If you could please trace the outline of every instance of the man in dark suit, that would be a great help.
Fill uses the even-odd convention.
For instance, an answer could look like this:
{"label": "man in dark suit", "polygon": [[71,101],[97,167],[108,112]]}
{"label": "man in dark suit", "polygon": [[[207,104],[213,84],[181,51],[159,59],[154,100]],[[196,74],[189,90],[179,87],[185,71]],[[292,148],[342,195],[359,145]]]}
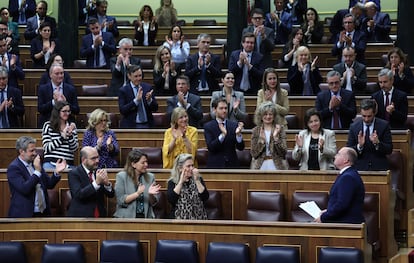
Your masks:
{"label": "man in dark suit", "polygon": [[336,35],[334,43],[331,54],[338,57],[338,62],[341,62],[342,56],[342,50],[347,47],[354,47],[356,55],[356,60],[361,63],[365,65],[365,58],[366,40],[366,36],[364,32],[355,28],[356,19],[353,15],[347,14],[343,19],[343,25],[345,30],[342,31]]}
{"label": "man in dark suit", "polygon": [[1,66],[0,69],[0,128],[17,128],[21,126],[21,120],[25,111],[21,92],[19,88],[14,87],[7,84],[8,80],[8,73],[6,68]]}
{"label": "man in dark suit", "polygon": [[364,18],[362,25],[362,29],[367,36],[367,41],[372,42],[391,42],[391,39],[389,35],[391,28],[391,20],[389,14],[380,12],[379,13],[377,5],[373,2],[368,2],[365,4],[366,12],[366,18]]}
{"label": "man in dark suit", "polygon": [[256,42],[255,45],[255,51],[259,52],[263,56],[263,60],[264,68],[273,67],[272,55],[271,54],[274,48],[274,30],[271,28],[264,25],[265,15],[262,9],[256,8],[252,10],[251,22],[252,24],[247,27],[243,29],[242,35],[248,32],[254,33]]}
{"label": "man in dark suit", "polygon": [[8,71],[8,85],[15,87],[19,87],[18,84],[18,80],[24,80],[25,78],[25,74],[24,72],[18,55],[9,53],[7,50],[7,43],[5,38],[0,38],[0,62],[1,66],[6,67]]}
{"label": "man in dark suit", "polygon": [[201,95],[211,95],[212,91],[218,90],[219,86],[217,80],[221,74],[221,63],[219,55],[211,54],[209,51],[211,40],[210,35],[203,33],[197,36],[197,44],[199,51],[192,55],[187,58],[185,74],[189,77],[190,81],[190,92]]}
{"label": "man in dark suit", "polygon": [[243,123],[241,122],[238,123],[227,119],[227,102],[225,98],[218,98],[212,102],[212,107],[216,117],[217,118],[208,122],[204,125],[204,135],[208,150],[208,155],[207,168],[239,168],[239,161],[237,156],[236,149],[243,150],[245,146],[242,135]]}
{"label": "man in dark suit", "polygon": [[109,61],[112,55],[116,53],[115,40],[111,33],[101,31],[101,26],[96,18],[90,18],[88,22],[88,26],[91,31],[92,32],[82,37],[82,45],[80,49],[80,57],[86,57],[86,66],[89,68],[109,68],[110,66]]}
{"label": "man in dark suit", "polygon": [[158,111],[158,104],[153,93],[153,90],[150,84],[142,82],[143,74],[142,68],[136,65],[131,65],[128,70],[128,74],[129,82],[120,89],[118,101],[119,103],[119,111],[123,117],[120,124],[120,128],[151,128],[153,125],[153,117],[152,113]]}
{"label": "man in dark suit", "polygon": [[[96,7],[95,11],[97,12],[90,17],[95,17],[98,21],[100,25],[102,32],[108,32],[112,33],[113,37],[116,38],[120,35],[118,30],[116,18],[112,16],[108,16],[107,13],[108,1],[106,0],[97,0],[96,3]],[[90,28],[86,28],[86,34],[90,33]]]}
{"label": "man in dark suit", "polygon": [[78,16],[79,20],[78,25],[85,25],[89,19],[89,17],[93,16],[96,12],[96,2],[93,0],[78,0]]}
{"label": "man in dark suit", "polygon": [[63,82],[64,74],[64,70],[62,64],[53,64],[50,68],[49,73],[51,81],[49,83],[39,86],[38,91],[38,111],[40,114],[39,116],[38,127],[42,129],[44,122],[49,121],[54,104],[58,101],[67,101],[70,105],[71,114],[79,114],[79,110],[80,111],[77,97],[76,90],[72,85]]}
{"label": "man in dark suit", "polygon": [[368,2],[373,2],[377,5],[378,9],[379,12],[381,9],[380,0],[349,0],[349,8],[354,7],[352,6],[356,6],[354,5],[358,3],[364,4]]}
{"label": "man in dark suit", "polygon": [[24,0],[20,2],[19,0],[9,0],[9,2],[8,9],[12,18],[12,21],[17,23],[20,24],[25,25],[27,21],[27,19],[35,15],[36,11],[36,4],[35,0]]}
{"label": "man in dark suit", "polygon": [[284,0],[274,0],[275,10],[276,11],[266,14],[265,21],[265,26],[274,29],[274,44],[286,44],[288,40],[289,35],[292,30],[292,18],[290,13],[284,10],[283,9]]}
{"label": "man in dark suit", "polygon": [[366,90],[367,76],[366,69],[365,65],[355,60],[356,56],[355,53],[355,49],[352,47],[345,47],[342,52],[343,61],[333,66],[333,69],[341,74],[341,87],[350,91],[354,92],[355,95],[364,95],[368,93],[372,95],[372,92]]}
{"label": "man in dark suit", "polygon": [[18,152],[18,157],[11,162],[7,170],[7,177],[9,185],[11,198],[10,205],[8,213],[8,217],[20,218],[22,217],[47,216],[51,214],[47,189],[53,189],[60,179],[59,173],[66,168],[66,160],[59,160],[56,164],[55,170],[52,176],[48,176],[42,168],[41,160],[36,151],[36,140],[31,137],[23,136],[16,140],[16,149]]}
{"label": "man in dark suit", "polygon": [[107,217],[107,212],[105,208],[105,202],[104,197],[112,198],[115,196],[115,192],[110,181],[109,180],[106,169],[98,169],[99,160],[99,156],[95,147],[85,146],[80,151],[81,164],[69,172],[68,179],[68,183],[72,198],[68,211],[67,216],[72,217]]}
{"label": "man in dark suit", "polygon": [[408,112],[408,101],[407,94],[400,90],[393,87],[394,77],[393,71],[389,69],[385,68],[378,73],[378,82],[380,86],[381,90],[378,91],[372,94],[372,98],[376,101],[378,106],[378,110],[376,114],[376,117],[386,120],[388,122],[391,129],[405,129]]}
{"label": "man in dark suit", "polygon": [[331,43],[336,43],[335,38],[340,32],[344,30],[343,23],[343,18],[348,14],[352,14],[355,18],[356,22],[355,27],[356,29],[360,29],[364,15],[365,9],[364,4],[360,3],[355,3],[355,5],[354,5],[348,9],[341,9],[337,11],[333,18],[329,27],[329,31],[331,32]]}
{"label": "man in dark suit", "polygon": [[201,99],[199,95],[193,94],[189,92],[190,85],[190,81],[188,77],[184,75],[179,75],[176,80],[176,86],[177,94],[167,100],[167,112],[169,119],[175,107],[182,107],[186,110],[188,117],[188,122],[190,126],[196,127],[200,127],[200,122],[203,117],[203,112],[202,108]]}
{"label": "man in dark suit", "polygon": [[316,99],[315,104],[316,109],[321,113],[322,119],[323,127],[329,129],[349,129],[352,120],[356,115],[356,102],[354,94],[350,91],[340,88],[340,76],[339,72],[335,71],[328,72],[326,77],[329,89],[324,91],[319,92]]}
{"label": "man in dark suit", "polygon": [[363,212],[365,193],[365,187],[360,175],[353,165],[357,159],[357,154],[354,149],[347,147],[342,147],[336,155],[334,163],[336,167],[340,172],[330,190],[329,195],[329,199],[327,209],[323,211],[320,217],[316,218],[315,221],[321,223],[321,222],[332,223],[344,223],[359,224],[365,222]]}
{"label": "man in dark suit", "polygon": [[36,12],[37,14],[27,19],[27,26],[24,33],[24,36],[26,40],[31,40],[39,35],[38,29],[41,23],[46,22],[50,23],[51,29],[51,39],[53,39],[57,37],[57,29],[56,22],[55,18],[48,16],[47,13],[48,6],[47,2],[42,0],[37,3],[36,8]]}
{"label": "man in dark suit", "polygon": [[354,122],[350,127],[348,135],[347,146],[355,149],[358,154],[358,159],[355,163],[355,169],[363,171],[375,170],[380,171],[389,169],[389,164],[386,155],[391,154],[393,149],[392,138],[390,128],[386,121],[375,117],[377,109],[377,103],[372,99],[363,99],[360,106],[362,118]]}
{"label": "man in dark suit", "polygon": [[242,49],[233,51],[230,56],[229,61],[229,71],[233,72],[235,77],[235,90],[242,91],[246,95],[257,95],[258,90],[261,86],[262,78],[264,70],[263,57],[260,53],[254,51],[255,43],[255,37],[254,33],[248,32],[242,36]]}
{"label": "man in dark suit", "polygon": [[121,87],[126,85],[129,80],[128,77],[128,67],[131,65],[135,65],[140,66],[141,61],[139,58],[132,56],[133,41],[128,38],[122,38],[119,42],[118,48],[119,52],[118,56],[112,57],[110,60],[110,67],[112,74],[111,84],[109,89],[108,96],[118,96],[119,90]]}

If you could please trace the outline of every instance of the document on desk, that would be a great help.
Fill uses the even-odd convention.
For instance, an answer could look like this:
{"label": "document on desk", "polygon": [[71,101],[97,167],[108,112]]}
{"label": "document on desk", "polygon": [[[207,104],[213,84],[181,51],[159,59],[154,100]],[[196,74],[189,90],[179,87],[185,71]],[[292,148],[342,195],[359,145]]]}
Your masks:
{"label": "document on desk", "polygon": [[308,201],[300,204],[299,207],[315,219],[319,217],[320,215],[321,210],[318,205],[317,205],[315,201]]}

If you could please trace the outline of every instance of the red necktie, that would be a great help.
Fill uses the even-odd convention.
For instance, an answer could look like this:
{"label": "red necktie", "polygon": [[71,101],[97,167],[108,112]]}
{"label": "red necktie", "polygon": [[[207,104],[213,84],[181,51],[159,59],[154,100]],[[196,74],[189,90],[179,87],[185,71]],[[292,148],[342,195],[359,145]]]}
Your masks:
{"label": "red necktie", "polygon": [[[94,217],[97,218],[99,217],[99,210],[97,205],[96,204],[94,211]],[[88,175],[90,183],[94,182],[93,181],[93,173],[91,170]]]}
{"label": "red necktie", "polygon": [[[338,112],[334,107],[333,112],[333,125],[332,125],[333,127],[331,128],[336,129],[340,129],[339,118],[339,114]],[[333,95],[335,96],[338,94]]]}
{"label": "red necktie", "polygon": [[389,98],[389,92],[385,92],[385,98],[386,96],[385,101],[385,120],[389,121],[390,119],[390,115],[388,111],[387,113],[386,107],[387,109],[387,105],[388,107],[390,103]]}

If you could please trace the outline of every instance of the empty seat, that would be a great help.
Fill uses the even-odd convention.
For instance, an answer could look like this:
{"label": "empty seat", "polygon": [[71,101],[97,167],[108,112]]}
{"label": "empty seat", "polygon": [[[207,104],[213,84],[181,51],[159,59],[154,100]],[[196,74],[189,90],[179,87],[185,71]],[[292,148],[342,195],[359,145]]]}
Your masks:
{"label": "empty seat", "polygon": [[285,116],[285,118],[287,122],[288,128],[291,129],[301,129],[300,125],[299,127],[299,122],[298,118],[296,114],[289,114]]}
{"label": "empty seat", "polygon": [[56,217],[61,215],[60,211],[61,211],[60,205],[59,202],[59,195],[58,190],[54,188],[55,189],[47,189],[49,201],[49,205],[51,214],[51,216]]}
{"label": "empty seat", "polygon": [[148,158],[148,162],[151,168],[162,168],[163,161],[162,160],[162,151],[161,147],[139,147],[139,148],[143,153],[147,154]]}
{"label": "empty seat", "polygon": [[329,247],[325,247],[320,249],[318,257],[318,263],[351,263],[349,262],[356,263],[363,263],[363,256],[362,252],[358,249],[354,248],[341,248]]}
{"label": "empty seat", "polygon": [[41,263],[55,263],[57,262],[62,263],[85,263],[84,249],[82,245],[73,243],[69,243],[67,244],[45,244],[43,248],[42,258]]}
{"label": "empty seat", "polygon": [[281,82],[280,85],[281,88],[287,90],[288,92],[289,94],[290,92],[290,87],[289,83],[285,82]]}
{"label": "empty seat", "polygon": [[193,25],[196,26],[215,26],[217,23],[215,19],[197,19],[193,21]]}
{"label": "empty seat", "polygon": [[208,149],[206,148],[198,148],[196,152],[196,158],[198,166],[198,168],[206,168],[208,157]]}
{"label": "empty seat", "polygon": [[155,218],[162,219],[168,218],[169,209],[167,199],[166,194],[164,191],[160,191],[158,195],[158,203],[153,207],[154,215],[155,213]]}
{"label": "empty seat", "polygon": [[209,242],[208,249],[206,259],[206,263],[249,263],[250,261],[249,249],[246,244],[236,243],[212,242]]}
{"label": "empty seat", "polygon": [[140,65],[142,69],[153,69],[153,60],[151,59],[147,59],[141,58],[141,60]]}
{"label": "empty seat", "polygon": [[0,242],[0,260],[1,262],[12,263],[26,263],[27,261],[24,245],[22,242],[11,242],[4,241]]}
{"label": "empty seat", "polygon": [[221,193],[217,191],[209,190],[209,198],[205,204],[205,207],[207,211],[208,219],[222,219],[222,208]]}
{"label": "empty seat", "polygon": [[313,217],[309,215],[299,207],[300,204],[307,201],[315,201],[315,202],[319,207],[322,210],[327,208],[328,198],[328,193],[326,192],[295,192],[292,197],[291,214],[291,221],[296,222],[311,222],[315,219]]}
{"label": "empty seat", "polygon": [[168,117],[167,113],[163,112],[155,112],[157,113],[152,113],[153,117],[153,122],[154,128],[161,128],[165,129],[170,127],[170,121]]}
{"label": "empty seat", "polygon": [[299,250],[299,249],[294,247],[272,246],[265,246],[263,247],[258,247],[256,251],[256,258],[255,262],[258,263],[300,263]]}
{"label": "empty seat", "polygon": [[106,84],[98,84],[96,85],[82,85],[82,96],[105,96],[107,95],[108,85]]}
{"label": "empty seat", "polygon": [[236,150],[236,152],[239,162],[239,167],[242,168],[250,169],[251,164],[251,160],[252,158],[250,153],[250,149],[245,149],[241,150]]}
{"label": "empty seat", "polygon": [[155,263],[176,263],[180,262],[191,263],[199,263],[199,257],[196,242],[191,240],[158,240],[157,243]]}
{"label": "empty seat", "polygon": [[320,83],[319,86],[320,90],[323,91],[329,90],[329,88],[328,83]]}
{"label": "empty seat", "polygon": [[300,161],[294,160],[292,156],[292,149],[288,149],[286,153],[286,159],[288,163],[289,167],[289,170],[299,170],[299,167]]}
{"label": "empty seat", "polygon": [[103,240],[101,245],[100,254],[100,262],[102,263],[106,262],[119,263],[144,263],[143,256],[141,246],[139,242],[135,240]]}
{"label": "empty seat", "polygon": [[376,255],[380,248],[379,233],[379,198],[378,194],[374,193],[365,193],[363,212],[364,217],[367,228],[367,235],[368,243],[372,245],[373,255]]}
{"label": "empty seat", "polygon": [[69,189],[65,189],[61,191],[61,212],[63,216],[67,216],[67,212],[68,210],[72,199],[70,190]]}
{"label": "empty seat", "polygon": [[248,195],[247,216],[247,220],[266,221],[279,221],[284,220],[284,195],[276,192],[252,191],[248,191]]}

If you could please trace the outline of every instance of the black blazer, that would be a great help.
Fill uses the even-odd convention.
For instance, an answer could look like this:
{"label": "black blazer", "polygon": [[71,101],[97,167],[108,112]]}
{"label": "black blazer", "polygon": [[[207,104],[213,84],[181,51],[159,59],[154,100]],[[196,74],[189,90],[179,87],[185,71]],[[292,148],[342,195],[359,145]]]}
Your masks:
{"label": "black blazer", "polygon": [[[38,29],[38,19],[37,15],[35,15],[27,19],[27,25],[26,29],[24,33],[24,38],[27,40],[31,40],[40,34],[36,33],[36,29]],[[51,27],[51,36],[49,36],[53,39],[57,37],[57,27],[55,18],[46,15],[44,19],[44,22],[50,23]]]}
{"label": "black blazer", "polygon": [[366,141],[361,152],[357,148],[358,140],[358,136],[359,132],[364,133],[363,121],[361,119],[353,123],[350,127],[348,135],[347,146],[355,149],[358,154],[358,158],[354,166],[357,170],[364,171],[375,170],[373,171],[384,170],[389,170],[389,164],[386,155],[391,154],[393,149],[392,138],[390,128],[387,122],[379,118],[375,118],[374,129],[377,133],[379,139],[379,143],[376,148],[371,141]]}
{"label": "black blazer", "polygon": [[24,104],[23,102],[21,90],[18,88],[13,87],[8,85],[7,90],[7,96],[8,100],[12,99],[13,103],[13,107],[7,109],[7,115],[9,123],[10,128],[17,128],[21,127],[21,120],[24,114],[25,110]]}
{"label": "black blazer", "polygon": [[[344,129],[349,129],[351,123],[353,119],[356,115],[356,101],[353,92],[347,90],[341,89],[340,92],[341,99],[341,103],[339,108],[335,110],[339,113],[341,128]],[[332,119],[334,113],[329,110],[329,104],[332,95],[330,90],[326,90],[318,93],[315,104],[316,109],[321,113],[322,117],[323,127],[327,129],[331,129]]]}
{"label": "black blazer", "polygon": [[208,155],[207,168],[239,168],[239,162],[236,151],[236,147],[239,150],[243,150],[245,146],[243,139],[241,143],[237,143],[235,131],[239,123],[228,120],[226,120],[226,126],[227,134],[223,142],[220,142],[218,138],[221,133],[218,124],[217,120],[211,120],[204,125],[204,135],[208,150]]}
{"label": "black blazer", "polygon": [[[302,73],[298,68],[297,62],[294,66],[290,66],[288,70],[287,77],[288,82],[290,87],[290,90],[289,95],[299,95],[301,96],[303,94],[304,84]],[[314,95],[318,94],[320,90],[319,85],[322,81],[322,77],[319,71],[318,67],[317,67],[313,70],[314,71],[310,70],[310,80],[313,92]]]}
{"label": "black blazer", "polygon": [[[188,92],[187,103],[191,104],[190,105],[190,106],[186,111],[188,115],[189,121],[189,125],[195,127],[199,128],[200,126],[200,121],[202,120],[203,116],[203,112],[202,107],[201,100],[200,96]],[[168,99],[167,102],[167,109],[168,119],[170,119],[172,111],[177,107],[178,99],[178,95],[174,95],[174,96]]]}
{"label": "black blazer", "polygon": [[[80,56],[86,58],[86,66],[89,68],[94,68],[94,62],[95,51],[92,47],[93,43],[93,38],[92,33],[91,33],[82,37],[82,44],[80,50]],[[103,53],[105,57],[106,64],[105,68],[109,68],[111,66],[110,65],[109,61],[112,55],[116,53],[115,41],[113,36],[112,33],[106,32],[102,32],[102,38],[104,42],[104,46],[102,48]]]}
{"label": "black blazer", "polygon": [[[196,54],[190,55],[187,59],[186,64],[185,75],[189,76],[190,82],[190,92],[195,94],[199,94],[197,89],[200,83],[201,71],[198,66],[199,52],[194,53]],[[214,54],[210,54],[211,56],[210,66],[206,68],[206,81],[208,85],[210,94],[214,91],[220,89],[217,81],[221,76],[221,64],[220,57]]]}
{"label": "black blazer", "polygon": [[115,192],[112,187],[112,191],[108,191],[103,185],[97,191],[89,181],[89,178],[85,170],[82,165],[80,165],[70,171],[68,177],[68,183],[72,198],[67,214],[67,216],[72,217],[94,217],[94,212],[96,205],[98,208],[100,217],[106,217],[107,213],[105,207],[105,203],[104,196],[111,198],[115,196]]}
{"label": "black blazer", "polygon": [[[407,94],[400,90],[394,88],[392,93],[392,97],[390,103],[394,103],[395,110],[390,116],[389,126],[393,129],[406,129],[406,123],[408,112],[408,103]],[[380,90],[372,94],[372,98],[377,102],[378,107],[376,117],[383,119],[385,119],[385,112],[386,112],[385,108],[383,91]]]}
{"label": "black blazer", "polygon": [[[119,110],[123,117],[120,124],[120,128],[136,128],[136,119],[138,112],[138,108],[134,101],[133,101],[135,97],[134,92],[129,81],[128,84],[122,87],[119,91]],[[145,94],[153,88],[147,83],[140,82],[143,89],[143,101],[148,121],[150,128],[153,124],[153,117],[152,112],[156,112],[158,109],[158,104],[155,98],[154,94],[152,94],[152,101],[149,105],[145,98]]]}
{"label": "black blazer", "polygon": [[[354,47],[356,55],[356,61],[361,62],[359,63],[365,64],[365,58],[366,40],[366,36],[364,32],[359,30],[355,30],[352,37],[352,41],[355,45]],[[340,33],[338,33],[335,37],[333,47],[331,51],[332,55],[338,57],[338,63],[341,62],[342,58],[342,51],[344,47],[343,45],[338,48],[337,43],[339,39],[340,35]]]}
{"label": "black blazer", "polygon": [[[110,87],[108,91],[108,96],[118,96],[119,94],[119,90],[124,84],[124,77],[128,84],[129,81],[128,76],[128,70],[122,63],[119,72],[115,67],[117,59],[117,56],[114,57],[111,57],[110,62],[110,68],[112,73],[112,77]],[[128,59],[130,59],[130,65],[137,65],[139,66],[141,62],[140,58],[134,57],[132,56]]]}
{"label": "black blazer", "polygon": [[[155,46],[156,44],[156,37],[158,29],[158,25],[159,24],[155,23],[154,30],[151,30],[151,25],[150,28],[148,30],[148,45],[151,46]],[[144,30],[138,31],[138,23],[136,23],[135,26],[135,39],[137,40],[138,44],[138,46],[143,46],[144,44]]]}
{"label": "black blazer", "polygon": [[[19,14],[19,8],[20,8],[19,4],[19,0],[9,0],[8,9],[12,18],[12,21],[17,23],[18,22]],[[26,0],[26,4],[27,6],[25,10],[25,14],[26,20],[36,14],[36,1],[34,0]]]}

